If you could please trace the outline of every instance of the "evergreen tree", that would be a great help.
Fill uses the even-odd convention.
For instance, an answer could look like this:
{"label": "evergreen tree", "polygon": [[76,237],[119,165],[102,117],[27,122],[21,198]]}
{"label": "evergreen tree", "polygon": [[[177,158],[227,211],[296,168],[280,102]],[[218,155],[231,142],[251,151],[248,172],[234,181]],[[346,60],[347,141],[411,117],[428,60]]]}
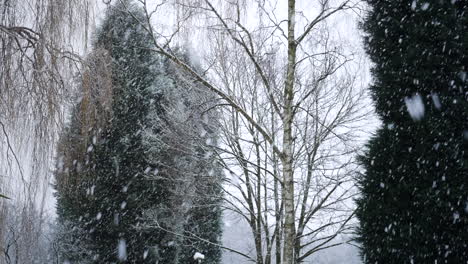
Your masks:
{"label": "evergreen tree", "polygon": [[[163,203],[165,187],[158,182],[147,180],[147,174],[151,169],[146,158],[141,136],[145,126],[150,104],[157,105],[158,89],[155,85],[155,79],[161,67],[157,59],[150,50],[151,39],[135,19],[127,13],[126,7],[139,19],[143,19],[143,14],[127,0],[108,9],[105,19],[96,37],[95,50],[102,50],[108,58],[106,62],[111,66],[106,69],[111,83],[99,83],[96,78],[84,79],[83,86],[92,81],[95,88],[88,92],[84,91],[83,99],[92,97],[92,93],[102,93],[106,85],[111,86],[111,92],[104,95],[110,96],[111,105],[108,118],[103,118],[105,112],[99,109],[99,100],[81,100],[73,112],[70,127],[63,137],[63,147],[61,151],[68,162],[65,170],[57,170],[57,190],[59,221],[62,226],[67,226],[75,230],[83,230],[78,240],[87,240],[83,249],[87,255],[64,252],[64,259],[72,261],[100,263],[112,263],[119,262],[132,263],[155,262],[155,255],[152,249],[161,239],[163,231],[156,229],[150,230],[141,228],[143,221],[143,212],[156,204]],[[103,119],[101,126],[95,127],[87,109],[95,107],[95,119]],[[90,75],[99,73],[91,71]],[[97,58],[90,58],[91,62]],[[75,236],[68,237],[73,240]]]}
{"label": "evergreen tree", "polygon": [[[222,171],[215,154],[217,139],[217,112],[213,110],[214,95],[204,87],[196,84],[194,80],[189,78],[172,63],[165,59],[164,64],[165,74],[160,76],[159,83],[163,83],[161,103],[162,111],[153,110],[148,121],[148,128],[144,133],[144,140],[149,147],[147,154],[150,160],[158,162],[153,166],[159,169],[154,179],[162,179],[170,185],[171,194],[166,198],[169,204],[166,208],[156,207],[149,211],[150,215],[159,220],[158,225],[162,225],[164,229],[170,230],[161,244],[162,262],[167,263],[199,263],[193,258],[196,252],[206,255],[203,263],[219,263],[221,259],[221,252],[219,247],[221,234]],[[187,63],[191,63],[187,56],[180,55]]]}
{"label": "evergreen tree", "polygon": [[[166,188],[161,182],[147,181],[147,175],[152,169],[145,156],[145,147],[142,143],[142,132],[145,128],[150,105],[157,105],[158,91],[155,82],[160,70],[158,59],[150,49],[152,40],[134,17],[144,21],[144,14],[128,0],[110,7],[96,38],[96,46],[105,49],[111,57],[111,74],[113,91],[112,98],[112,115],[106,130],[92,151],[93,173],[93,203],[86,211],[84,229],[90,231],[91,249],[94,253],[94,262],[99,263],[124,262],[129,263],[155,262],[156,256],[152,250],[161,240],[163,232],[157,229],[149,230],[140,228],[144,223],[143,212],[156,204],[164,203]],[[128,7],[132,15],[127,14]]]}
{"label": "evergreen tree", "polygon": [[468,5],[466,1],[412,1],[368,0],[371,9],[362,25],[367,34],[365,41],[367,51],[373,63],[372,71],[374,82],[370,89],[378,113],[384,125],[368,143],[368,151],[360,158],[366,172],[358,179],[362,194],[358,201],[357,216],[359,220],[358,239],[362,245],[362,253],[365,263],[468,263],[468,127],[468,34]]}
{"label": "evergreen tree", "polygon": [[[110,7],[96,38],[94,52],[89,60],[96,63],[96,67],[90,69],[87,78],[83,78],[83,97],[73,110],[70,125],[63,134],[58,152],[58,167],[56,172],[58,209],[60,230],[58,237],[61,259],[80,263],[197,263],[193,257],[197,251],[206,255],[205,263],[219,263],[221,255],[218,245],[221,234],[221,168],[217,165],[214,150],[216,139],[216,113],[209,102],[214,96],[202,89],[169,62],[158,57],[150,50],[151,39],[135,19],[144,20],[143,15],[129,0]],[[106,76],[101,78],[94,75],[99,73]],[[133,15],[128,15],[127,7]]]}
{"label": "evergreen tree", "polygon": [[83,228],[84,214],[92,204],[92,195],[94,191],[93,182],[93,165],[91,156],[94,145],[100,137],[101,131],[104,130],[109,120],[111,109],[111,87],[109,72],[107,68],[110,59],[107,53],[103,49],[98,49],[91,54],[91,59],[87,61],[88,68],[83,75],[81,88],[82,92],[77,104],[73,107],[69,124],[62,133],[57,147],[57,165],[54,175],[56,181],[55,185],[56,193],[58,222],[54,244],[56,244],[59,259],[82,263],[88,263],[84,260],[92,260],[91,253],[87,247],[89,240],[89,235]]}

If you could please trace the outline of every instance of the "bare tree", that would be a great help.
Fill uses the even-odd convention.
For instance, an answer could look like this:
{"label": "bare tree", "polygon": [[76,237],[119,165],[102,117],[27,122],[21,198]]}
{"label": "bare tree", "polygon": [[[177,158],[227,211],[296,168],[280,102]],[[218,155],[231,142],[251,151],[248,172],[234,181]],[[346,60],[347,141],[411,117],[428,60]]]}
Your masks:
{"label": "bare tree", "polygon": [[[351,178],[355,164],[350,156],[357,147],[349,143],[350,139],[360,134],[357,125],[367,116],[362,110],[364,95],[358,86],[359,81],[352,54],[346,52],[332,36],[332,31],[328,23],[332,17],[347,11],[356,11],[360,2],[351,0],[331,1],[327,0],[313,1],[236,1],[189,0],[161,1],[137,0],[146,11],[146,20],[139,23],[153,36],[154,51],[167,57],[220,97],[220,105],[225,105],[224,139],[226,148],[219,149],[228,170],[240,181],[226,186],[238,189],[228,204],[248,221],[254,236],[256,251],[256,263],[272,263],[273,248],[276,263],[299,263],[315,252],[336,245],[331,241],[347,229],[353,215],[350,203],[353,193]],[[204,62],[205,70],[201,74],[188,65],[170,48],[195,36],[204,37],[200,46],[206,56]],[[173,18],[174,23],[170,25],[165,24],[158,17]]]}
{"label": "bare tree", "polygon": [[[336,244],[332,240],[348,229],[352,215],[351,199],[354,194],[352,187],[352,177],[355,167],[352,155],[359,144],[349,143],[358,136],[353,129],[364,116],[362,101],[364,94],[355,84],[355,75],[351,72],[334,75],[334,72],[345,69],[346,62],[338,51],[330,50],[323,52],[323,63],[312,72],[300,76],[303,85],[311,87],[309,98],[302,97],[301,107],[297,111],[294,123],[293,162],[294,179],[297,191],[295,195],[296,233],[295,247],[296,261],[300,262],[313,253]],[[281,174],[279,160],[274,152],[253,127],[247,124],[235,111],[226,112],[223,128],[226,149],[221,150],[228,169],[232,171],[231,188],[227,187],[226,193],[230,194],[229,207],[240,213],[249,224],[253,232],[258,263],[272,263],[272,258],[279,264],[283,228],[281,208],[284,206],[280,198]],[[255,70],[247,67],[249,58],[239,58],[239,52],[227,53],[222,51],[217,58],[220,64],[214,63],[212,67],[220,73],[219,77],[237,98],[243,98],[244,106],[266,128],[273,138],[277,139],[281,127],[276,126],[280,123],[280,117],[275,114],[274,107],[268,103],[266,95],[258,91],[260,77],[253,78]],[[269,67],[268,76],[280,76],[279,70]],[[228,73],[224,69],[229,68],[229,63],[235,70]]]}
{"label": "bare tree", "polygon": [[[74,86],[71,81],[79,68],[79,52],[84,46],[78,47],[74,45],[75,41],[86,42],[92,20],[93,5],[89,1],[27,0],[0,0],[0,160],[0,193],[5,194],[10,200],[0,199],[1,212],[12,214],[18,215],[20,223],[39,223],[34,232],[20,234],[23,239],[18,240],[17,249],[25,253],[39,246],[37,238],[43,226],[48,192],[53,158],[57,136],[63,122],[66,103]],[[12,235],[6,225],[6,217],[0,215],[0,247],[5,248],[6,239]],[[21,258],[12,261],[20,262],[28,261]],[[27,214],[22,212],[36,212],[33,214]]]}
{"label": "bare tree", "polygon": [[0,263],[12,264],[27,263],[48,263],[49,255],[49,251],[48,234],[44,230],[44,223],[38,221],[40,218],[39,214],[44,214],[33,208],[29,207],[27,208],[20,205],[15,208],[16,205],[9,205],[2,208],[6,213],[3,219],[3,225],[2,227],[5,231],[2,240],[4,246],[1,249],[2,258],[0,259]]}

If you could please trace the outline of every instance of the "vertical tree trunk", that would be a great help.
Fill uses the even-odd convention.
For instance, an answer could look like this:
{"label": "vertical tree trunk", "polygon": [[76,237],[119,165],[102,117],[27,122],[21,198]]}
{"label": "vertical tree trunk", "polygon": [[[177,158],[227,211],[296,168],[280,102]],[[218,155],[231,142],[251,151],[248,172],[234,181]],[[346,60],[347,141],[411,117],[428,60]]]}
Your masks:
{"label": "vertical tree trunk", "polygon": [[284,90],[283,132],[283,155],[282,159],[283,167],[283,190],[282,195],[284,206],[285,223],[284,226],[284,235],[283,264],[294,264],[295,230],[294,194],[294,180],[292,158],[292,147],[293,143],[292,134],[293,109],[294,87],[296,60],[296,44],[294,28],[295,28],[295,0],[288,0],[288,58],[287,73]]}
{"label": "vertical tree trunk", "polygon": [[[282,220],[281,215],[282,207],[281,202],[279,196],[279,189],[278,170],[277,172],[278,166],[278,161],[276,152],[272,150],[273,163],[274,183],[274,190],[275,212],[275,231],[274,229],[276,239],[275,244],[275,264],[281,264],[281,253],[282,231]],[[276,142],[276,133],[275,124],[274,111],[275,110],[271,109],[271,123],[272,127],[271,129],[273,142]]]}

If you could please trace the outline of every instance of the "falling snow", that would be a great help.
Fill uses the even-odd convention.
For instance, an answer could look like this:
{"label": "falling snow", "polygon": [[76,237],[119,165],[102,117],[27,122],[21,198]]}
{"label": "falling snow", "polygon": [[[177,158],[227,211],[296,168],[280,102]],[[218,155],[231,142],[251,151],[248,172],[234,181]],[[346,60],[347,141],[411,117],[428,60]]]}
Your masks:
{"label": "falling snow", "polygon": [[203,260],[205,259],[205,255],[199,252],[196,252],[193,257],[194,259],[195,260],[200,260],[198,261]]}
{"label": "falling snow", "polygon": [[424,117],[425,109],[424,105],[423,100],[420,94],[416,94],[414,95],[409,97],[405,97],[405,99],[404,99],[407,109],[408,112],[413,120],[418,121],[422,119]]}
{"label": "falling snow", "polygon": [[117,250],[118,258],[119,260],[124,261],[127,259],[127,245],[125,240],[124,239],[120,239],[118,242]]}

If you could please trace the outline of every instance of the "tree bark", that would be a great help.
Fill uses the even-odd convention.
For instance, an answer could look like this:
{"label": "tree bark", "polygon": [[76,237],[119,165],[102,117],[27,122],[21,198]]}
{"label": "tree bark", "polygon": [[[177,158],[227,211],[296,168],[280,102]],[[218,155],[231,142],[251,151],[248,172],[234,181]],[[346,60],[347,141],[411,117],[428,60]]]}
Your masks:
{"label": "tree bark", "polygon": [[292,133],[292,124],[294,116],[293,107],[295,74],[296,68],[296,52],[297,44],[295,38],[295,0],[288,0],[288,56],[287,73],[284,90],[283,129],[283,155],[282,159],[283,167],[283,191],[282,193],[284,205],[285,224],[284,225],[284,236],[283,263],[286,264],[294,264],[295,231],[294,188],[293,160],[292,153],[293,142]]}

